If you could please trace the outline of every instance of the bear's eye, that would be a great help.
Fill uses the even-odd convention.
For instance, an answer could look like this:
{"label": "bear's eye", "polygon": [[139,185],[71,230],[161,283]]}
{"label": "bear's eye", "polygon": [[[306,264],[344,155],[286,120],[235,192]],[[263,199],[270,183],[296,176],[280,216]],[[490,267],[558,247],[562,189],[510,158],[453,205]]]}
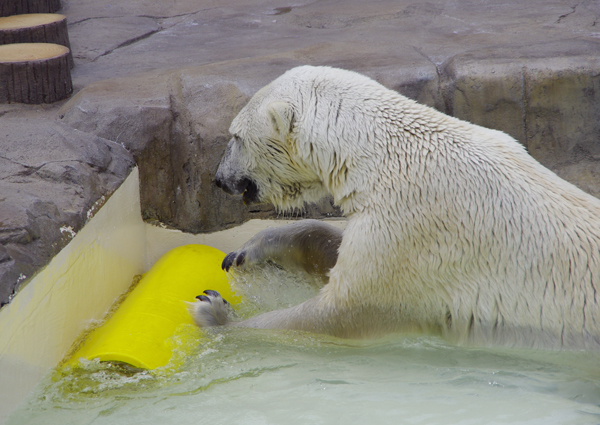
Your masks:
{"label": "bear's eye", "polygon": [[236,133],[233,137],[236,143],[237,143],[242,146],[246,146],[247,142],[247,140],[239,135],[237,134]]}
{"label": "bear's eye", "polygon": [[244,145],[243,141],[239,136],[238,134],[233,134],[232,137],[233,141],[238,145],[242,146]]}

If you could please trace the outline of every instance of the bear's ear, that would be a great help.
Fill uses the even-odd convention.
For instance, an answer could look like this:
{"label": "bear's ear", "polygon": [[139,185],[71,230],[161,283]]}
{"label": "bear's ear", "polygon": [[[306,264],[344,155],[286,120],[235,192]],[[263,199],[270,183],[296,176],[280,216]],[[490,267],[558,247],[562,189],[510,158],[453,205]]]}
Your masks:
{"label": "bear's ear", "polygon": [[273,127],[276,132],[283,138],[292,132],[294,123],[294,113],[290,104],[286,102],[278,101],[270,103],[267,107],[267,111]]}

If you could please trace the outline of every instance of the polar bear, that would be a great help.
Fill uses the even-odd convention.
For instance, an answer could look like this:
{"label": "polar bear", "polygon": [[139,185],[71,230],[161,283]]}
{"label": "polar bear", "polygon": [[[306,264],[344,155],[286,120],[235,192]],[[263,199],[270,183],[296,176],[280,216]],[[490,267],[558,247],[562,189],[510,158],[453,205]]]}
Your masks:
{"label": "polar bear", "polygon": [[228,255],[222,265],[225,269],[272,261],[322,275],[327,282],[317,296],[291,308],[269,312],[238,322],[214,319],[226,304],[214,291],[199,297],[192,310],[199,326],[222,324],[260,328],[292,329],[352,338],[375,336],[391,332],[433,332],[458,343],[565,349],[600,349],[600,201],[559,178],[528,155],[522,146],[508,135],[465,122],[419,104],[357,73],[328,67],[304,66],[292,69],[256,93],[231,123],[231,138],[216,174],[216,184],[230,194],[242,194],[245,203],[270,202],[283,209],[301,206],[330,194],[349,219],[343,233],[321,221],[305,221],[258,234],[239,250]]}

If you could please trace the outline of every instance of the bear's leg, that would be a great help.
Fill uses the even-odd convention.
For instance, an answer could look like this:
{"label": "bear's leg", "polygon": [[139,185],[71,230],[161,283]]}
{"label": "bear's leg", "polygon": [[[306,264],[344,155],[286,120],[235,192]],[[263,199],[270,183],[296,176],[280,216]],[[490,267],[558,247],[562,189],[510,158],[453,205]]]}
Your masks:
{"label": "bear's leg", "polygon": [[[302,247],[309,247],[315,255],[322,257],[329,255],[327,265],[335,265],[330,272],[329,282],[320,291],[318,295],[296,306],[264,313],[241,321],[221,320],[226,314],[227,305],[218,294],[210,291],[189,307],[196,323],[202,327],[221,325],[252,328],[297,330],[352,338],[379,335],[406,328],[405,306],[397,298],[389,296],[389,292],[380,282],[394,281],[394,277],[388,274],[387,260],[372,250],[364,250],[364,244],[354,244],[353,240],[368,240],[366,235],[374,235],[379,227],[375,225],[369,225],[369,220],[353,220],[349,221],[344,234],[350,241],[343,245],[341,231],[317,221],[307,220],[260,233],[239,250],[230,254],[224,262],[224,268],[245,264],[249,258],[255,263],[268,260],[293,263],[303,251]],[[325,241],[334,254],[322,249],[315,249],[320,245],[314,241]],[[360,265],[356,261],[357,257],[361,259]]]}
{"label": "bear's leg", "polygon": [[239,249],[228,254],[224,260],[222,266],[224,270],[229,271],[231,267],[235,266],[239,267],[256,265],[267,262],[272,262],[286,269],[301,269],[311,274],[319,275],[325,280],[330,269],[335,265],[338,255],[338,251],[342,238],[342,230],[320,221],[314,220],[302,220],[295,223],[275,228],[270,228],[258,233]]}
{"label": "bear's leg", "polygon": [[[295,223],[275,228],[269,228],[257,234],[238,250],[227,255],[222,264],[223,269],[228,271],[233,267],[243,267],[272,262],[286,269],[300,269],[322,278],[326,284],[329,271],[337,262],[338,250],[342,240],[342,230],[328,224],[315,220],[303,220]],[[270,312],[241,322],[230,322],[231,306],[216,291],[206,290],[204,294],[197,297],[197,301],[188,307],[196,324],[201,327],[228,325],[261,328],[282,328],[302,330],[324,333],[330,333],[320,317],[314,310],[317,304],[314,299],[289,309]]]}
{"label": "bear's leg", "polygon": [[360,324],[352,321],[356,314],[345,312],[344,309],[334,308],[323,300],[320,295],[293,307],[264,313],[242,321],[231,321],[231,309],[228,303],[215,291],[209,291],[199,297],[197,302],[190,304],[190,312],[196,324],[200,327],[207,327],[227,325],[229,326],[268,329],[284,329],[305,331],[326,334],[343,337],[351,337],[364,336]]}

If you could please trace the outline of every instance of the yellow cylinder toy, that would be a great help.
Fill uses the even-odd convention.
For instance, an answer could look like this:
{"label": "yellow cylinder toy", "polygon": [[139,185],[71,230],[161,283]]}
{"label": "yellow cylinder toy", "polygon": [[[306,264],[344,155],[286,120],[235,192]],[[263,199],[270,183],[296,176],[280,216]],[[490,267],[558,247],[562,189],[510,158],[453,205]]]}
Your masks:
{"label": "yellow cylinder toy", "polygon": [[195,297],[208,289],[216,290],[233,305],[242,301],[233,292],[221,267],[225,254],[217,249],[202,245],[185,245],[171,250],[158,260],[155,264],[143,277],[110,318],[101,326],[93,330],[87,337],[79,349],[66,361],[65,365],[76,365],[80,359],[121,362],[137,367],[150,370],[165,366],[171,361],[175,350],[188,350],[196,346],[198,342],[199,330],[194,324],[186,302],[195,302]]}

